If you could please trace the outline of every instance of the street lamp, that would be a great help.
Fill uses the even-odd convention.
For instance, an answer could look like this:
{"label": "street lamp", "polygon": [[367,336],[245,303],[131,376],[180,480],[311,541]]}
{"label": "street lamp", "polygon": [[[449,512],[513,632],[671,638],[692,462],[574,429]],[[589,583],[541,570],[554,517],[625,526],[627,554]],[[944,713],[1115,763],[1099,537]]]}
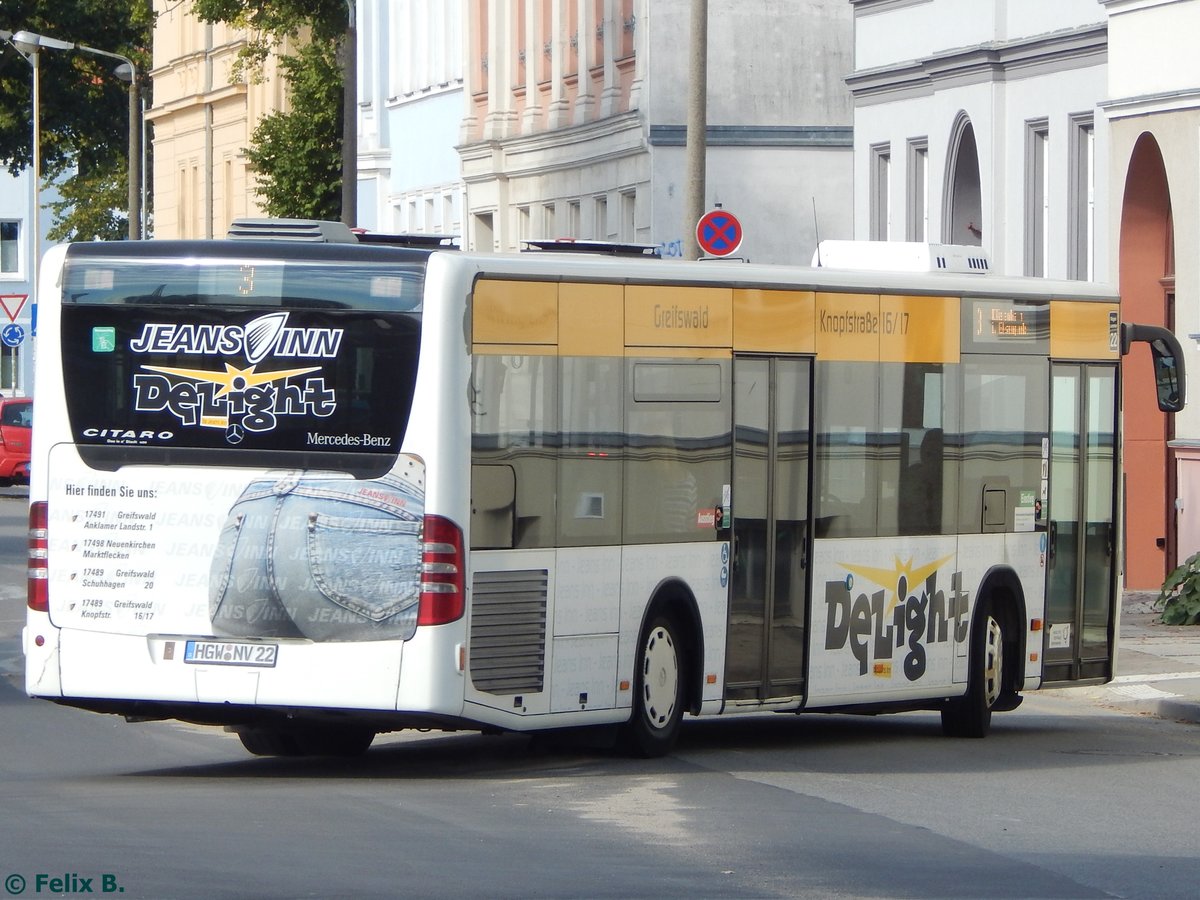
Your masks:
{"label": "street lamp", "polygon": [[30,63],[32,70],[32,145],[31,150],[32,172],[32,193],[33,197],[31,221],[32,231],[31,245],[33,249],[32,260],[32,281],[33,307],[36,311],[39,287],[41,230],[40,225],[40,64],[40,47],[54,49],[69,49],[72,44],[23,31],[15,34],[5,32],[4,36]]}
{"label": "street lamp", "polygon": [[140,239],[140,137],[138,123],[138,86],[136,65],[126,56],[77,43],[64,41],[27,31],[17,31],[11,38],[12,43],[31,63],[33,70],[34,143],[33,160],[35,187],[35,230],[39,205],[40,178],[39,71],[39,50],[43,48],[59,50],[76,50],[121,61],[124,65],[118,68],[118,77],[122,77],[122,71],[126,66],[129,83],[128,172],[128,237],[132,240]]}

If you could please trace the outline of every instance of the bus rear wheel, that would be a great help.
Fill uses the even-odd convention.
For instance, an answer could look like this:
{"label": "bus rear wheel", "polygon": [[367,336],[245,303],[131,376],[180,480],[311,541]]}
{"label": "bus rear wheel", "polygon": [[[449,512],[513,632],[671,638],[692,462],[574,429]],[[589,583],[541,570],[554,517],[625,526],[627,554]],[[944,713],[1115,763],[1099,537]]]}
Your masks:
{"label": "bus rear wheel", "polygon": [[999,700],[1004,689],[1004,637],[1000,622],[994,613],[993,603],[989,599],[982,602],[974,629],[970,660],[971,669],[968,680],[968,690],[964,696],[948,702],[941,712],[943,732],[949,737],[984,738],[990,730],[992,712]]}
{"label": "bus rear wheel", "polygon": [[293,734],[276,729],[258,728],[239,728],[236,733],[244,748],[253,755],[260,756],[301,756],[302,752]]}
{"label": "bus rear wheel", "polygon": [[238,730],[238,737],[246,750],[257,756],[324,756],[347,757],[358,756],[366,752],[376,735],[371,729],[349,726],[314,726],[301,729],[243,728]]}
{"label": "bus rear wheel", "polygon": [[644,631],[640,642],[635,679],[635,695],[632,715],[624,730],[624,743],[629,752],[645,758],[662,756],[670,752],[676,742],[684,710],[684,651],[679,639],[680,632],[673,618],[661,613],[652,617]]}

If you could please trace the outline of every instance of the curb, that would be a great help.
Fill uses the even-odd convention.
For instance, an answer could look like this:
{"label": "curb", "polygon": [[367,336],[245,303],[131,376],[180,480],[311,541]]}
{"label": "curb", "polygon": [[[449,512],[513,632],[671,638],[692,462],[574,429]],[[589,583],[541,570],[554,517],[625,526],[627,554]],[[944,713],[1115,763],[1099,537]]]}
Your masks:
{"label": "curb", "polygon": [[1200,724],[1200,702],[1173,698],[1160,700],[1153,703],[1153,714],[1161,718],[1194,724]]}

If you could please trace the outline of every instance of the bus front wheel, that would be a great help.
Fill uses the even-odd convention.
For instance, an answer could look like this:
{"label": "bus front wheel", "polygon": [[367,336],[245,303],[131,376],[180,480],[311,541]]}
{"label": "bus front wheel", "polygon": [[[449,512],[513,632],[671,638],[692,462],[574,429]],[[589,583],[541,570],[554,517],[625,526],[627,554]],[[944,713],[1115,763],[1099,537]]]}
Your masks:
{"label": "bus front wheel", "polygon": [[949,737],[985,738],[990,729],[992,711],[999,700],[1004,687],[1004,644],[1002,627],[997,617],[991,599],[982,601],[973,631],[967,692],[963,697],[948,701],[941,711],[943,732]]}
{"label": "bus front wheel", "polygon": [[684,687],[684,650],[680,641],[680,631],[674,619],[660,612],[652,617],[642,635],[635,674],[633,714],[625,727],[624,742],[631,753],[645,758],[662,756],[670,752],[676,742],[685,706]]}

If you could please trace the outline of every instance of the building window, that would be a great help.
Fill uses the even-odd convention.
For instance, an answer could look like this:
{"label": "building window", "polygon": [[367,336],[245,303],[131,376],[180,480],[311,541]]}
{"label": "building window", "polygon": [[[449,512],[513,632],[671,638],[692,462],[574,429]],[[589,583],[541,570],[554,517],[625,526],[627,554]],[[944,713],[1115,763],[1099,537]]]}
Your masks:
{"label": "building window", "polygon": [[492,213],[481,213],[475,215],[475,238],[474,249],[479,252],[494,252],[494,229]]}
{"label": "building window", "polygon": [[566,237],[573,237],[577,238],[581,236],[581,204],[579,200],[569,201],[568,208]]}
{"label": "building window", "polygon": [[1027,122],[1026,137],[1026,180],[1025,187],[1026,205],[1025,274],[1033,276],[1047,276],[1049,233],[1049,196],[1048,147],[1049,127],[1046,119]]}
{"label": "building window", "polygon": [[24,385],[22,375],[22,360],[21,347],[0,346],[0,387],[6,395],[13,396],[24,394]]}
{"label": "building window", "polygon": [[929,204],[928,199],[928,138],[911,139],[908,144],[908,165],[906,237],[908,241],[922,242],[927,241]]}
{"label": "building window", "polygon": [[871,179],[870,184],[870,239],[885,241],[890,237],[890,208],[891,162],[890,144],[885,143],[872,146],[870,150]]}
{"label": "building window", "polygon": [[636,203],[636,191],[627,191],[620,194],[621,212],[619,239],[624,242],[630,243],[636,241],[636,223],[635,219]]}
{"label": "building window", "polygon": [[1092,114],[1083,115],[1071,119],[1070,176],[1070,203],[1068,278],[1083,280],[1093,280],[1095,272],[1095,217],[1094,202],[1095,180],[1095,134]]}
{"label": "building window", "polygon": [[19,246],[20,228],[19,222],[13,221],[0,221],[0,274],[15,274],[21,271]]}
{"label": "building window", "polygon": [[606,240],[609,234],[608,227],[608,204],[607,197],[602,195],[595,198],[594,213],[594,224],[593,231],[594,239],[601,240]]}
{"label": "building window", "polygon": [[517,249],[520,249],[522,242],[532,239],[531,228],[531,211],[529,206],[518,207],[517,214]]}
{"label": "building window", "polygon": [[543,205],[543,236],[548,239],[553,239],[557,237],[556,228],[556,211],[555,204],[552,202]]}

